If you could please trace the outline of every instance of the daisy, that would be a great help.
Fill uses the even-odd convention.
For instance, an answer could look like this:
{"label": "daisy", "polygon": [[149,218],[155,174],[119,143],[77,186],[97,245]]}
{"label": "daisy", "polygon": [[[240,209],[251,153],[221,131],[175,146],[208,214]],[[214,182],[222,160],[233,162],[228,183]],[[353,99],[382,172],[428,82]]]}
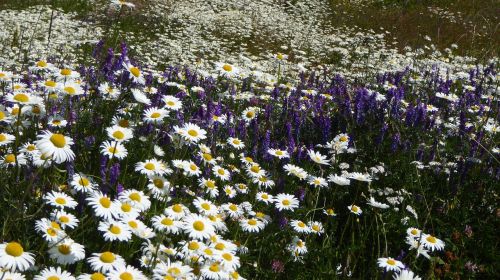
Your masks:
{"label": "daisy", "polygon": [[323,178],[321,177],[309,176],[308,181],[309,184],[315,187],[321,187],[319,188],[327,187],[328,185],[327,181]]}
{"label": "daisy", "polygon": [[211,152],[204,152],[200,151],[198,154],[199,156],[203,161],[204,162],[211,165],[216,164],[216,159],[209,153]]}
{"label": "daisy", "polygon": [[43,239],[44,239],[49,242],[58,242],[66,236],[65,232],[61,229],[61,227],[57,222],[53,221],[50,220],[46,218],[42,218],[42,219],[35,222],[35,230],[43,235]]}
{"label": "daisy", "polygon": [[213,169],[213,174],[221,180],[224,181],[228,181],[230,177],[230,175],[229,171],[219,166],[214,166]]}
{"label": "daisy", "polygon": [[139,216],[141,211],[133,206],[131,203],[124,201],[115,200],[114,202],[113,200],[114,208],[116,211],[117,216],[121,217],[122,221],[123,220],[127,218],[135,218]]}
{"label": "daisy", "polygon": [[52,267],[48,267],[50,268],[46,268],[40,272],[41,273],[34,277],[34,280],[76,280],[76,278],[66,271],[64,271],[59,267],[56,268]]}
{"label": "daisy", "polygon": [[22,154],[14,155],[16,154],[7,154],[1,158],[0,164],[4,167],[12,167],[17,165],[19,166],[26,165],[27,162],[25,156]]}
{"label": "daisy", "polygon": [[330,165],[328,160],[326,156],[322,155],[318,152],[316,152],[313,150],[308,150],[308,154],[311,160],[319,164],[324,165]]}
{"label": "daisy", "polygon": [[182,226],[185,233],[188,234],[189,238],[202,240],[203,239],[207,239],[216,232],[210,220],[202,216],[195,214],[190,214],[183,219],[184,223]]}
{"label": "daisy", "polygon": [[84,91],[80,84],[73,81],[70,81],[61,86],[61,92],[69,96],[73,96],[80,95],[84,94]]}
{"label": "daisy", "polygon": [[102,232],[103,232],[103,236],[106,242],[107,241],[128,241],[132,238],[131,233],[126,225],[125,226],[122,222],[112,221],[106,222],[108,221],[102,221],[100,222],[99,223],[98,230]]}
{"label": "daisy", "polygon": [[97,185],[98,184],[93,183],[91,179],[83,174],[79,173],[75,173],[77,174],[74,174],[72,180],[70,184],[76,191],[84,193],[91,192],[94,190]]}
{"label": "daisy", "polygon": [[412,271],[406,269],[402,269],[399,274],[394,275],[393,278],[395,280],[421,280],[421,278],[413,273]]}
{"label": "daisy", "polygon": [[127,70],[129,74],[129,78],[133,80],[135,83],[140,84],[144,84],[145,82],[144,76],[139,68],[133,65],[129,62],[124,62],[123,65],[123,67]]}
{"label": "daisy", "polygon": [[153,226],[156,230],[165,232],[171,234],[175,234],[179,233],[182,222],[173,219],[164,215],[160,215],[158,216],[154,216],[151,220],[153,224]]}
{"label": "daisy", "polygon": [[227,139],[227,143],[233,147],[239,150],[245,147],[244,143],[239,139],[237,138],[230,137]]}
{"label": "daisy", "polygon": [[244,212],[243,211],[237,204],[232,203],[228,203],[221,206],[222,208],[231,218],[236,219],[242,216]]}
{"label": "daisy", "polygon": [[146,280],[148,279],[141,271],[134,267],[132,266],[128,265],[126,266],[120,266],[118,267],[114,270],[109,273],[108,276],[110,280],[122,280],[126,279],[135,280]]}
{"label": "daisy", "polygon": [[37,152],[32,154],[33,165],[37,167],[47,168],[51,166],[53,162],[51,157],[41,153]]}
{"label": "daisy", "polygon": [[429,234],[423,234],[421,240],[420,240],[424,246],[426,248],[430,250],[431,252],[436,250],[439,251],[443,250],[445,246],[445,243],[441,240]]}
{"label": "daisy", "polygon": [[94,272],[96,273],[88,274],[82,274],[76,278],[78,279],[76,280],[107,280],[105,275],[99,272]]}
{"label": "daisy", "polygon": [[321,235],[324,231],[323,225],[320,223],[322,222],[312,221],[308,223],[309,228],[310,228],[312,233],[314,233],[318,235]]}
{"label": "daisy", "polygon": [[345,186],[350,185],[350,181],[349,179],[342,176],[335,175],[333,174],[334,175],[329,175],[328,178],[329,181],[334,183],[338,185]]}
{"label": "daisy", "polygon": [[131,89],[132,94],[135,100],[140,103],[147,105],[151,105],[151,101],[147,96],[147,95],[140,90],[138,89]]}
{"label": "daisy", "polygon": [[49,205],[59,208],[64,209],[62,208],[67,208],[74,209],[78,204],[73,198],[61,192],[52,191],[44,196],[44,200],[46,200]]}
{"label": "daisy", "polygon": [[90,265],[93,270],[105,273],[111,271],[116,270],[118,267],[125,266],[125,261],[121,256],[108,251],[100,253],[93,253],[92,256],[87,259]]}
{"label": "daisy", "polygon": [[67,81],[68,80],[75,79],[81,76],[80,75],[78,72],[77,72],[68,68],[64,68],[60,69],[53,69],[56,70],[55,74],[58,79],[61,80]]}
{"label": "daisy", "polygon": [[417,258],[421,255],[428,259],[432,258],[431,257],[428,253],[429,252],[428,249],[426,249],[422,243],[416,239],[410,236],[407,236],[405,241],[410,246],[409,250],[413,250],[414,248],[417,252],[416,258],[417,256]]}
{"label": "daisy", "polygon": [[0,68],[0,82],[4,82],[9,80],[13,77],[13,73],[9,71],[5,71]]}
{"label": "daisy", "polygon": [[234,253],[230,252],[224,252],[219,255],[219,259],[223,267],[227,269],[234,270],[238,269],[240,266],[240,259]]}
{"label": "daisy", "polygon": [[279,193],[274,199],[275,207],[280,211],[285,210],[289,210],[294,211],[295,208],[298,208],[299,204],[298,198],[297,200],[294,195],[287,194],[283,193]]}
{"label": "daisy", "polygon": [[258,108],[254,107],[250,107],[246,109],[242,112],[242,117],[247,123],[251,121],[256,118],[258,112]]}
{"label": "daisy", "polygon": [[149,197],[145,195],[142,191],[139,191],[132,189],[120,193],[119,197],[120,201],[129,203],[135,208],[139,209],[140,211],[144,211],[150,208],[151,204]]}
{"label": "daisy", "polygon": [[413,227],[411,227],[407,229],[407,232],[406,230],[408,236],[412,238],[417,239],[421,237],[421,230],[418,229]]}
{"label": "daisy", "polygon": [[380,268],[384,268],[387,271],[393,271],[398,272],[403,268],[405,267],[403,263],[399,261],[389,257],[390,258],[378,258],[377,262]]}
{"label": "daisy", "polygon": [[66,238],[61,241],[53,244],[52,244],[48,252],[49,252],[50,258],[55,260],[59,264],[64,265],[68,264],[72,264],[81,260],[85,259],[85,253],[84,246],[75,242],[71,238]]}
{"label": "daisy", "polygon": [[353,173],[348,173],[346,177],[349,179],[351,179],[366,182],[371,182],[372,180],[371,176],[368,174],[364,174],[357,172],[351,172]]}
{"label": "daisy", "polygon": [[193,204],[197,209],[199,213],[206,216],[219,214],[218,213],[219,211],[217,207],[211,202],[201,198],[199,197],[193,200]]}
{"label": "daisy", "polygon": [[200,169],[194,162],[190,161],[182,161],[181,166],[187,176],[199,176],[201,175],[201,171]]}
{"label": "daisy", "polygon": [[306,244],[303,240],[296,236],[295,236],[292,241],[287,247],[288,250],[293,253],[300,255],[306,254],[308,251]]}
{"label": "daisy", "polygon": [[286,164],[284,167],[284,169],[287,173],[289,175],[293,175],[301,180],[302,180],[306,179],[309,175],[308,174],[303,168],[290,164]]}
{"label": "daisy", "polygon": [[216,67],[216,70],[223,76],[232,77],[236,76],[239,72],[239,69],[236,67],[230,64],[218,62],[215,63]]}
{"label": "daisy", "polygon": [[259,164],[255,163],[251,164],[249,164],[246,169],[246,171],[249,176],[253,178],[258,178],[266,175],[266,171],[261,168]]}
{"label": "daisy", "polygon": [[38,104],[42,103],[43,100],[39,97],[38,97],[26,92],[19,92],[17,93],[11,93],[6,96],[6,100],[13,103],[23,105],[27,105]]}
{"label": "daisy", "polygon": [[265,224],[261,221],[259,219],[251,218],[249,219],[241,219],[240,221],[240,225],[245,232],[254,232],[256,233],[262,230],[265,226]]}
{"label": "daisy", "polygon": [[117,160],[121,160],[124,158],[128,155],[128,152],[124,145],[119,142],[115,141],[106,141],[101,144],[100,149],[101,147],[101,154],[102,154],[110,159],[115,158],[119,159]]}
{"label": "daisy", "polygon": [[153,107],[145,110],[143,116],[144,114],[143,120],[147,123],[151,123],[160,124],[162,123],[164,118],[168,115],[168,112],[166,110],[157,108],[158,107]]}
{"label": "daisy", "polygon": [[337,215],[334,210],[333,208],[327,208],[329,209],[324,209],[323,212],[325,215],[333,217]]}
{"label": "daisy", "polygon": [[219,192],[215,181],[210,179],[201,178],[197,181],[199,181],[199,185],[201,188],[205,188],[208,193],[209,193],[210,197],[214,198],[218,196]]}
{"label": "daisy", "polygon": [[51,214],[51,218],[59,223],[62,229],[68,228],[71,229],[75,228],[78,225],[79,221],[74,215],[66,212],[62,210],[56,210]]}
{"label": "daisy", "polygon": [[44,131],[43,134],[36,136],[40,139],[35,142],[36,146],[40,151],[43,154],[50,157],[54,162],[59,163],[69,161],[73,161],[75,155],[69,146],[73,145],[73,140],[69,137],[62,134],[56,134],[49,131]]}
{"label": "daisy", "polygon": [[259,192],[256,194],[256,198],[258,201],[265,202],[267,204],[273,202],[273,196],[269,194],[266,192]]}
{"label": "daisy", "polygon": [[148,176],[158,175],[162,175],[168,173],[168,170],[164,162],[153,158],[145,161],[136,163],[135,170],[136,171]]}
{"label": "daisy", "polygon": [[114,218],[116,215],[116,205],[112,203],[112,202],[109,197],[105,195],[99,191],[94,192],[90,193],[90,197],[87,198],[88,204],[94,209],[96,216],[102,218],[106,220],[110,220]]}
{"label": "daisy", "polygon": [[237,193],[234,188],[228,185],[224,186],[223,190],[224,194],[230,198],[234,198],[237,194]]}
{"label": "daisy", "polygon": [[13,142],[16,138],[15,136],[10,134],[4,133],[0,133],[0,147],[3,146],[7,145]]}
{"label": "daisy", "polygon": [[118,125],[115,125],[107,128],[106,131],[109,137],[115,141],[120,143],[125,142],[132,138],[133,137],[133,133],[131,129],[123,127]]}
{"label": "daisy", "polygon": [[361,208],[360,208],[357,206],[353,204],[354,205],[351,205],[347,207],[351,212],[352,213],[358,215],[358,216],[362,214],[362,212]]}
{"label": "daisy", "polygon": [[42,59],[38,61],[32,66],[30,68],[34,70],[49,70],[54,68],[53,64],[47,62],[46,60]]}
{"label": "daisy", "polygon": [[67,125],[67,121],[62,117],[60,116],[55,115],[57,116],[53,116],[49,117],[48,124],[49,126],[57,128],[60,127],[64,127]]}
{"label": "daisy", "polygon": [[375,201],[376,200],[372,197],[370,197],[367,203],[369,205],[375,208],[386,209],[390,207],[389,205],[379,202]]}
{"label": "daisy", "polygon": [[166,96],[163,96],[162,100],[165,104],[165,109],[173,111],[177,111],[181,109],[182,107],[182,102],[177,97],[169,95],[164,95]]}
{"label": "daisy", "polygon": [[169,195],[170,191],[170,182],[165,178],[161,176],[155,175],[148,177],[149,181],[147,187],[155,198],[158,199],[162,200],[166,198]]}
{"label": "daisy", "polygon": [[98,88],[99,92],[103,95],[105,99],[112,100],[117,99],[120,94],[120,90],[115,87],[114,87],[107,82],[103,82]]}
{"label": "daisy", "polygon": [[165,215],[166,215],[173,218],[173,219],[180,220],[184,218],[188,213],[189,215],[189,209],[183,205],[181,204],[175,204],[171,206],[166,208],[164,211]]}
{"label": "daisy", "polygon": [[25,276],[21,274],[16,272],[2,271],[0,273],[0,279],[5,280],[26,280]]}
{"label": "daisy", "polygon": [[280,159],[287,158],[289,158],[290,157],[288,152],[284,150],[278,149],[269,149],[267,152],[271,155]]}
{"label": "daisy", "polygon": [[290,224],[297,233],[302,233],[307,234],[311,232],[311,229],[303,222],[299,220],[292,220]]}
{"label": "daisy", "polygon": [[204,279],[215,279],[213,280],[222,279],[229,279],[227,271],[224,268],[220,263],[221,262],[214,262],[212,263],[208,263],[204,265],[201,269],[201,275],[202,275]]}
{"label": "daisy", "polygon": [[23,246],[17,242],[13,241],[8,243],[4,243],[0,245],[0,267],[10,270],[26,271],[34,265],[35,261],[32,253],[25,252]]}
{"label": "daisy", "polygon": [[206,139],[206,131],[200,128],[198,125],[190,123],[186,123],[183,128],[179,128],[177,127],[175,128],[175,132],[180,135],[187,141],[192,143],[196,143],[201,140]]}

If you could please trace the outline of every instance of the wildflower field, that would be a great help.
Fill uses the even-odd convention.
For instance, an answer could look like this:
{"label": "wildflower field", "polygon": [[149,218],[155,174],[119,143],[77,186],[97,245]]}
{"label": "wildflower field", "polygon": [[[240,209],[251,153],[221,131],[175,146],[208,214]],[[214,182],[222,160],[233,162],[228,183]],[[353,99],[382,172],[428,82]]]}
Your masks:
{"label": "wildflower field", "polygon": [[0,0],[0,280],[34,279],[38,280],[231,279],[500,279],[499,243],[500,213],[500,118],[498,2],[487,0],[351,0],[176,0]]}

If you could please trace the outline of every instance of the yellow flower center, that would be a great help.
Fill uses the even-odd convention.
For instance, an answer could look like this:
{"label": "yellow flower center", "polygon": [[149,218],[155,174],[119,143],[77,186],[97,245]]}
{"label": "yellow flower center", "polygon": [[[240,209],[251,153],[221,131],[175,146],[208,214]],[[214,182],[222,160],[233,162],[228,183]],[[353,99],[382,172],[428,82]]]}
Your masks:
{"label": "yellow flower center", "polygon": [[434,237],[429,235],[430,236],[426,237],[426,240],[431,243],[436,243],[437,241],[438,240]]}
{"label": "yellow flower center", "polygon": [[300,220],[297,224],[299,227],[304,228],[305,227],[305,223],[304,223],[301,221]]}
{"label": "yellow flower center", "polygon": [[224,250],[226,246],[222,243],[218,243],[215,245],[215,249],[216,249],[220,251]]}
{"label": "yellow flower center", "polygon": [[342,142],[346,142],[348,139],[348,137],[346,136],[341,136],[339,140]]}
{"label": "yellow flower center", "polygon": [[37,62],[36,65],[38,67],[43,68],[47,67],[47,62],[42,60],[41,60]]}
{"label": "yellow flower center", "polygon": [[250,219],[249,221],[248,219],[248,224],[252,226],[255,226],[257,223],[258,222],[254,219]]}
{"label": "yellow flower center", "polygon": [[68,76],[71,75],[72,71],[71,69],[63,68],[65,69],[61,69],[60,74],[64,76]]}
{"label": "yellow flower center", "polygon": [[67,94],[72,95],[74,95],[76,93],[76,89],[74,87],[68,86],[64,88],[64,90]]}
{"label": "yellow flower center", "polygon": [[229,209],[236,212],[238,209],[236,205],[232,204],[229,206]]}
{"label": "yellow flower center", "polygon": [[119,131],[116,131],[111,135],[115,138],[119,140],[123,139],[125,136],[123,132]]}
{"label": "yellow flower center", "polygon": [[233,260],[233,256],[232,255],[228,253],[224,253],[223,255],[222,253],[222,257],[227,261],[231,261]]}
{"label": "yellow flower center", "polygon": [[199,136],[198,135],[198,132],[196,131],[197,130],[191,129],[187,132],[190,136],[195,137]]}
{"label": "yellow flower center", "polygon": [[90,277],[91,280],[105,280],[106,278],[103,274],[96,272],[97,273],[93,273]]}
{"label": "yellow flower center", "polygon": [[219,272],[220,270],[220,268],[218,264],[217,263],[213,263],[215,264],[212,264],[209,268],[210,271],[215,272]]}
{"label": "yellow flower center", "polygon": [[174,275],[178,275],[182,273],[181,272],[180,269],[176,267],[171,267],[173,268],[169,268],[167,271],[167,273]]}
{"label": "yellow flower center", "polygon": [[232,66],[228,64],[224,64],[222,68],[223,70],[227,72],[231,72],[233,68]]}
{"label": "yellow flower center", "polygon": [[352,206],[351,210],[354,212],[358,212],[359,208],[356,206]]}
{"label": "yellow flower center", "polygon": [[144,166],[145,169],[150,170],[155,170],[155,166],[154,164],[149,162],[150,163],[146,163]]}
{"label": "yellow flower center", "polygon": [[19,243],[15,242],[11,242],[7,244],[5,248],[5,252],[9,255],[14,257],[18,257],[22,255],[24,253],[24,249],[23,248]]}
{"label": "yellow flower center", "polygon": [[181,205],[180,204],[176,204],[172,206],[172,210],[177,213],[181,213],[183,209]]}
{"label": "yellow flower center", "polygon": [[172,101],[168,101],[166,104],[169,106],[174,106],[175,104],[176,103]]}
{"label": "yellow flower center", "polygon": [[132,220],[133,221],[129,221],[128,224],[131,228],[136,229],[138,228],[138,226],[137,222],[136,222]]}
{"label": "yellow flower center", "polygon": [[210,204],[206,203],[202,203],[201,206],[202,208],[208,211],[209,209],[210,211],[211,206],[210,208]]}
{"label": "yellow flower center", "polygon": [[153,182],[154,186],[160,189],[163,189],[164,185],[164,184],[163,180],[159,179],[154,179]]}
{"label": "yellow flower center", "polygon": [[129,196],[130,199],[134,201],[139,202],[141,201],[141,195],[139,193],[135,192],[133,194],[132,192]]}
{"label": "yellow flower center", "polygon": [[21,93],[16,94],[13,98],[15,100],[22,103],[25,103],[29,101],[29,96],[25,94]]}
{"label": "yellow flower center", "polygon": [[285,206],[289,206],[290,205],[290,201],[288,199],[284,199],[283,201],[282,199],[282,204]]}
{"label": "yellow flower center", "polygon": [[128,272],[125,272],[120,274],[120,279],[123,280],[133,280],[134,278],[132,274]]}
{"label": "yellow flower center", "polygon": [[156,112],[155,112],[151,114],[151,118],[158,118],[162,115],[160,113]]}
{"label": "yellow flower center", "polygon": [[60,134],[53,134],[50,138],[50,140],[54,146],[58,148],[62,148],[65,147],[66,143],[66,140],[64,135]]}
{"label": "yellow flower center", "polygon": [[130,67],[129,69],[130,73],[137,78],[139,77],[141,73],[139,68],[135,67]]}
{"label": "yellow flower center", "polygon": [[172,226],[173,224],[173,220],[169,218],[166,218],[162,219],[161,223],[166,226]]}
{"label": "yellow flower center", "polygon": [[120,227],[113,225],[111,225],[109,229],[110,232],[114,234],[116,234],[116,235],[121,233],[121,231]]}
{"label": "yellow flower center", "polygon": [[81,177],[80,181],[79,179],[79,184],[82,186],[87,187],[90,183],[88,179],[83,177]]}
{"label": "yellow flower center", "polygon": [[105,208],[109,208],[111,205],[111,201],[110,199],[106,197],[103,197],[99,199],[99,203]]}
{"label": "yellow flower center", "polygon": [[116,258],[114,254],[112,252],[106,251],[100,255],[100,260],[104,263],[112,263],[114,262]]}
{"label": "yellow flower center", "polygon": [[56,86],[56,82],[51,80],[48,80],[44,82],[45,86],[50,87],[54,87]]}
{"label": "yellow flower center", "polygon": [[193,224],[193,228],[198,231],[203,231],[205,227],[204,223],[201,221],[195,221]]}
{"label": "yellow flower center", "polygon": [[5,156],[5,162],[10,163],[15,163],[16,161],[15,155],[13,154],[9,154]]}
{"label": "yellow flower center", "polygon": [[412,229],[411,232],[412,235],[417,235],[418,233],[419,232],[415,229]]}
{"label": "yellow flower center", "polygon": [[217,173],[220,175],[224,175],[225,173],[224,169],[220,168],[217,170]]}
{"label": "yellow flower center", "polygon": [[246,117],[249,118],[253,118],[255,115],[256,114],[252,111],[250,111],[246,113]]}
{"label": "yellow flower center", "polygon": [[275,154],[279,156],[283,155],[283,152],[280,150],[278,150],[274,153],[277,153]]}
{"label": "yellow flower center", "polygon": [[66,255],[67,255],[71,253],[71,247],[69,245],[63,244],[58,246],[58,250],[61,254]]}
{"label": "yellow flower center", "polygon": [[66,199],[62,197],[59,197],[55,199],[55,201],[57,204],[64,205],[66,204]]}
{"label": "yellow flower center", "polygon": [[48,280],[59,280],[61,279],[57,276],[51,276],[46,279]]}
{"label": "yellow flower center", "polygon": [[188,249],[191,250],[195,250],[199,249],[200,246],[199,246],[198,242],[194,241],[190,242],[188,245]]}
{"label": "yellow flower center", "polygon": [[387,265],[388,264],[392,266],[394,266],[396,264],[395,260],[392,259],[388,259],[387,261]]}
{"label": "yellow flower center", "polygon": [[60,216],[59,219],[60,222],[64,224],[69,222],[70,220],[68,216]]}

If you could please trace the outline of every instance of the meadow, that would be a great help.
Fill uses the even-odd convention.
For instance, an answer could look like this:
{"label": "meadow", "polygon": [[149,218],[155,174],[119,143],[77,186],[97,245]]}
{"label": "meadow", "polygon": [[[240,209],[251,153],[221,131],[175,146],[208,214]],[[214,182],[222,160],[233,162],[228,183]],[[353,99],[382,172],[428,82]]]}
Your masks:
{"label": "meadow", "polygon": [[89,1],[43,0],[21,1],[7,0],[0,2],[0,155],[0,280],[122,279],[496,279],[500,274],[498,256],[500,154],[499,139],[498,13],[500,6],[496,1],[366,0],[347,1],[153,0],[99,0]]}

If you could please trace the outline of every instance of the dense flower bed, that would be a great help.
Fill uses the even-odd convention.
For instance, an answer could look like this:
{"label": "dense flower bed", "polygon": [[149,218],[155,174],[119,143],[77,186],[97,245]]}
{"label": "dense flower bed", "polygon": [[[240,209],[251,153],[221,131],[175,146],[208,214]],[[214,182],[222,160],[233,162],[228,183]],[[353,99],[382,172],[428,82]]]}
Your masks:
{"label": "dense flower bed", "polygon": [[[0,262],[4,279],[163,279],[250,279],[279,277],[333,278],[337,277],[415,279],[433,276],[493,274],[496,269],[489,244],[495,244],[496,187],[500,173],[498,157],[498,95],[496,65],[474,66],[466,72],[452,72],[439,68],[413,68],[379,75],[376,82],[362,86],[350,83],[326,69],[320,72],[302,72],[296,82],[290,84],[279,75],[286,56],[276,55],[277,83],[269,83],[263,74],[225,63],[216,63],[214,76],[191,68],[169,67],[165,72],[149,71],[129,58],[124,44],[119,54],[97,45],[90,65],[72,65],[43,60],[32,63],[28,71],[17,73],[1,70],[1,166],[3,241],[0,250]],[[475,244],[474,233],[481,236],[484,245]]]}

